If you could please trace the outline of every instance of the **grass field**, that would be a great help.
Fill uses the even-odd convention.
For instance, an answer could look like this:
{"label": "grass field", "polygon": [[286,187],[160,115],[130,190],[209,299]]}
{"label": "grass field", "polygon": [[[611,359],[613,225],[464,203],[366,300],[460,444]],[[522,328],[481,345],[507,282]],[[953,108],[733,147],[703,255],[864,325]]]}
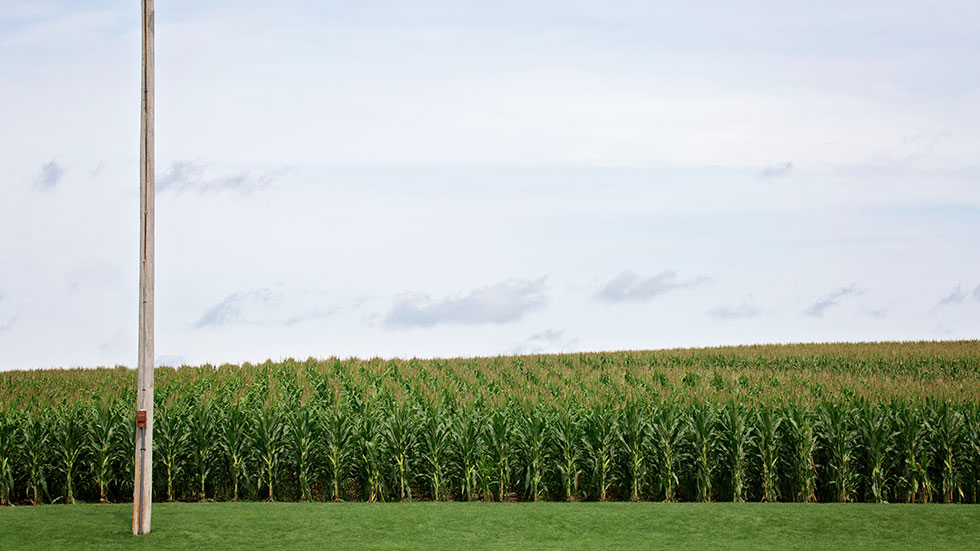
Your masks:
{"label": "grass field", "polygon": [[162,503],[153,505],[153,533],[135,539],[130,533],[132,508],[129,504],[21,507],[0,509],[0,548],[4,550],[93,549],[108,551],[119,549],[291,549],[452,549],[808,549],[980,549],[980,505],[931,505],[704,503],[428,503],[389,504],[345,503]]}

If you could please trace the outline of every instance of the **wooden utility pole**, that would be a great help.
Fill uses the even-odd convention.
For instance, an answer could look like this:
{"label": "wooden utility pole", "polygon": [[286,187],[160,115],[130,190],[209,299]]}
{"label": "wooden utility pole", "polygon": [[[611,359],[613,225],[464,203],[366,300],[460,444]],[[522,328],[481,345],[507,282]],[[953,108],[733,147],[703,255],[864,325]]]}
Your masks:
{"label": "wooden utility pole", "polygon": [[141,114],[140,193],[141,211],[139,331],[137,389],[137,418],[135,456],[134,508],[132,530],[134,535],[150,533],[151,526],[152,484],[152,450],[154,367],[154,120],[154,0],[142,0],[142,91]]}

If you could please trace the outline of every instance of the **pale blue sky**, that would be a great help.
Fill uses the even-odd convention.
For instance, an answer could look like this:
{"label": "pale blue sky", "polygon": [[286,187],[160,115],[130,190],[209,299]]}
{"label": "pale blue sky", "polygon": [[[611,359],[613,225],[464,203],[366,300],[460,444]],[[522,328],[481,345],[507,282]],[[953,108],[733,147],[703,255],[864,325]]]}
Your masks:
{"label": "pale blue sky", "polygon": [[[975,2],[688,2],[681,5],[649,2],[171,2],[157,0],[157,353],[160,363],[217,363],[313,356],[436,356],[651,348],[773,342],[980,338],[980,5]],[[138,226],[139,2],[0,2],[0,349],[0,369],[135,364]]]}

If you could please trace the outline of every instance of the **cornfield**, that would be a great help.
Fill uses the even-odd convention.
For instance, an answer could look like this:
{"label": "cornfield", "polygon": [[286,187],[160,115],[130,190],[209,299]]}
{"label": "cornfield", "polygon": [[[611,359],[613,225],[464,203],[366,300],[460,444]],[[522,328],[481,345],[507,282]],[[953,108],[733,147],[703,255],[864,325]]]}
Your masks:
{"label": "cornfield", "polygon": [[[741,501],[977,503],[980,498],[980,341],[799,345],[431,360],[339,359],[269,362],[259,365],[157,368],[154,425],[154,494],[158,500],[480,500],[493,501],[580,500]],[[135,371],[122,368],[0,372],[0,504],[130,500],[132,495]]]}

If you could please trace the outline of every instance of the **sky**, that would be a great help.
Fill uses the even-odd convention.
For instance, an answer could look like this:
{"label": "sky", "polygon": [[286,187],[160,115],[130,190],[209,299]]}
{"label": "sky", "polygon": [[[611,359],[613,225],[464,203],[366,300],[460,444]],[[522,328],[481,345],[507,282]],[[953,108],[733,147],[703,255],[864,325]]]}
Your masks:
{"label": "sky", "polygon": [[[156,0],[156,361],[158,365],[257,362],[293,357],[447,357],[794,342],[975,339],[980,333],[980,2],[966,1],[683,2],[545,0],[302,2]],[[0,370],[136,365],[138,329],[140,16],[138,1],[0,1]]]}

